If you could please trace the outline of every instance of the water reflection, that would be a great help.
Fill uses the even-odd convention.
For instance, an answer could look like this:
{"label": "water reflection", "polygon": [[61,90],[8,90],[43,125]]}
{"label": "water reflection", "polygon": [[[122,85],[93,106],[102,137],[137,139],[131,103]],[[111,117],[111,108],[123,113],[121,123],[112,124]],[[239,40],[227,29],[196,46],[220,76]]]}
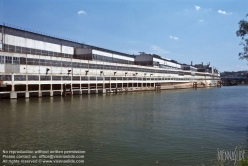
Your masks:
{"label": "water reflection", "polygon": [[85,95],[69,97],[53,97],[35,98],[12,100],[1,100],[0,115],[1,113],[0,128],[0,149],[16,149],[23,150],[27,149],[58,150],[76,150],[86,150],[85,165],[127,165],[155,165],[157,161],[162,165],[198,165],[212,159],[216,159],[216,149],[233,149],[237,146],[248,147],[248,124],[247,120],[248,116],[248,107],[245,100],[248,95],[243,87],[235,87],[227,88],[218,88],[191,90],[161,91],[160,93],[154,92],[143,92],[101,95]]}

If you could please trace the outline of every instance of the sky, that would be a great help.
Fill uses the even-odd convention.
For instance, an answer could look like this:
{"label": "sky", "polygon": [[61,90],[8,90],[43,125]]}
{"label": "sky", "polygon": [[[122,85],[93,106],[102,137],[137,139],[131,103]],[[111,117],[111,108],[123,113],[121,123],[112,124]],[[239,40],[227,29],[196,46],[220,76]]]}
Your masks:
{"label": "sky", "polygon": [[156,54],[166,58],[173,59],[181,63],[190,64],[192,60],[195,65],[203,62],[205,64],[209,63],[220,71],[233,71],[248,70],[248,61],[239,59],[238,53],[242,51],[242,46],[240,46],[241,38],[236,36],[236,32],[239,27],[238,22],[243,19],[248,20],[248,17],[245,17],[248,12],[248,0],[137,0],[0,0],[0,22],[35,31],[78,41],[79,42],[120,52],[137,55],[141,52]]}

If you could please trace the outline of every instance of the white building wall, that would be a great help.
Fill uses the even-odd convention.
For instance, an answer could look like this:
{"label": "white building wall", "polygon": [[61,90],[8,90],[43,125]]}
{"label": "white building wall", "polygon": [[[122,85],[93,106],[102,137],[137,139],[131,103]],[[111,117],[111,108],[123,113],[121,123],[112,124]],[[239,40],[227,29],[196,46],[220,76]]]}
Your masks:
{"label": "white building wall", "polygon": [[74,54],[74,48],[73,47],[63,46],[62,47],[62,53],[70,54]]}
{"label": "white building wall", "polygon": [[156,58],[153,57],[153,61],[159,62],[161,64],[165,64],[165,61],[160,59]]}
{"label": "white building wall", "polygon": [[113,58],[121,59],[130,61],[134,61],[134,58],[124,56],[116,54],[113,54]]}
{"label": "white building wall", "polygon": [[100,55],[108,57],[111,57],[124,60],[133,61],[134,61],[134,58],[124,56],[116,54],[114,54],[102,51],[96,50],[93,49],[92,52],[94,54]]}
{"label": "white building wall", "polygon": [[51,70],[51,74],[55,74],[56,75],[61,73],[61,67],[52,67]]}
{"label": "white building wall", "polygon": [[5,64],[0,64],[0,73],[4,73],[5,71]]}
{"label": "white building wall", "polygon": [[92,50],[92,54],[102,55],[103,56],[112,57],[112,54],[110,53],[97,50]]}
{"label": "white building wall", "polygon": [[173,67],[180,68],[182,67],[180,66],[182,65],[178,64],[171,62],[166,61],[161,59],[155,58],[153,56],[153,61],[159,62],[161,64]]}
{"label": "white building wall", "polygon": [[165,61],[165,65],[178,68],[181,68],[181,65],[171,62]]}
{"label": "white building wall", "polygon": [[24,38],[22,37],[14,36],[6,34],[5,35],[5,44],[18,46],[23,47],[31,48],[35,49],[46,50],[44,51],[61,52],[67,54],[73,54],[74,52],[74,48],[72,47],[64,46],[63,45],[61,49],[61,45],[45,42],[40,41],[31,39]]}

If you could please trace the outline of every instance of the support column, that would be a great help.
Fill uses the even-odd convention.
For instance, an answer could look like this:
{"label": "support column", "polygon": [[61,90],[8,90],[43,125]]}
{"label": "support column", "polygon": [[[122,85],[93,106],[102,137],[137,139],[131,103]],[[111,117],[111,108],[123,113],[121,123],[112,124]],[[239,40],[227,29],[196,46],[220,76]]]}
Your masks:
{"label": "support column", "polygon": [[38,97],[42,97],[41,87],[40,83],[38,86],[39,88],[38,93]]}
{"label": "support column", "polygon": [[16,99],[17,97],[17,92],[15,92],[15,87],[13,83],[12,85],[10,95],[10,99]]}
{"label": "support column", "polygon": [[70,87],[71,97],[73,94],[73,84],[71,82]]}
{"label": "support column", "polygon": [[88,82],[88,94],[90,94],[90,84]]}
{"label": "support column", "polygon": [[98,93],[97,85],[96,85],[94,93],[98,94],[96,93]]}
{"label": "support column", "polygon": [[105,82],[105,76],[103,79],[102,92],[104,95],[106,93]]}
{"label": "support column", "polygon": [[61,84],[61,96],[63,96],[63,84]]}
{"label": "support column", "polygon": [[53,94],[52,83],[51,85],[50,83],[50,95],[52,98]]}
{"label": "support column", "polygon": [[95,93],[99,93],[98,92],[97,82],[96,85]]}
{"label": "support column", "polygon": [[26,85],[25,98],[29,98],[29,96],[28,85]]}
{"label": "support column", "polygon": [[116,83],[115,90],[116,94],[118,91],[118,83]]}
{"label": "support column", "polygon": [[[82,88],[81,83],[79,84],[79,93],[80,95],[82,94],[82,89],[81,88]],[[80,81],[81,82],[81,81]]]}

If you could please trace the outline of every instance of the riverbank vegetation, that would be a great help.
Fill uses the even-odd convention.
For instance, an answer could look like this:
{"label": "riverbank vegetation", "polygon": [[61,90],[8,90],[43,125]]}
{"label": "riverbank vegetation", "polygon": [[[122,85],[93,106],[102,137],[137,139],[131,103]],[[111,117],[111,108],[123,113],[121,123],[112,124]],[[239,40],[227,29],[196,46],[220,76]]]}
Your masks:
{"label": "riverbank vegetation", "polygon": [[[243,19],[244,20],[240,20],[239,25],[239,29],[236,33],[237,36],[242,38],[242,40],[240,44],[242,47],[243,45],[243,51],[239,53],[239,57],[240,59],[244,59],[248,60],[248,38],[244,38],[248,35],[248,21],[247,21]],[[248,15],[248,14],[246,15],[247,17]]]}

